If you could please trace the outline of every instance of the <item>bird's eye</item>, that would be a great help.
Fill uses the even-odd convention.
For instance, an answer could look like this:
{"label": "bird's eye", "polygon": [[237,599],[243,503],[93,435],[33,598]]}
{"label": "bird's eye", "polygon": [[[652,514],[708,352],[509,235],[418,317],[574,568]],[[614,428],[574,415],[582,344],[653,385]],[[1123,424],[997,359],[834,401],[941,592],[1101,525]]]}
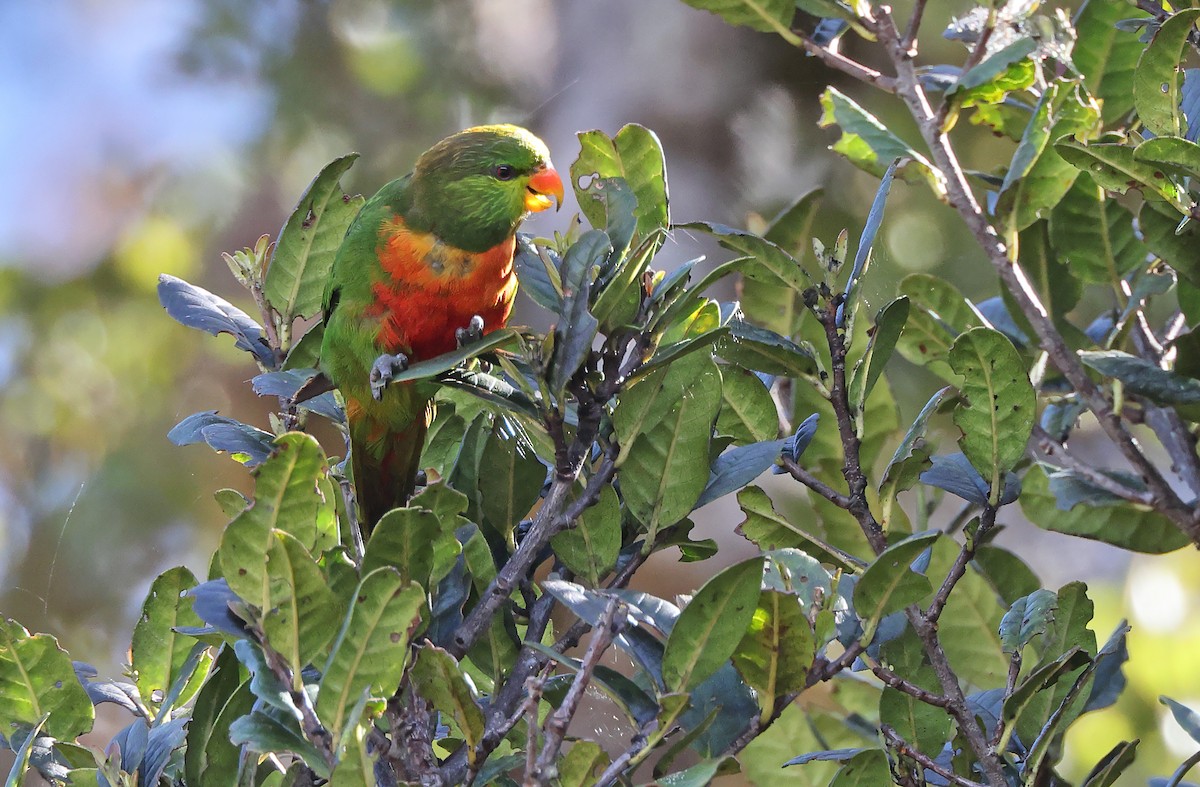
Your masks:
{"label": "bird's eye", "polygon": [[516,172],[515,168],[509,165],[498,165],[494,170],[494,175],[498,180],[505,181],[511,180],[516,177]]}

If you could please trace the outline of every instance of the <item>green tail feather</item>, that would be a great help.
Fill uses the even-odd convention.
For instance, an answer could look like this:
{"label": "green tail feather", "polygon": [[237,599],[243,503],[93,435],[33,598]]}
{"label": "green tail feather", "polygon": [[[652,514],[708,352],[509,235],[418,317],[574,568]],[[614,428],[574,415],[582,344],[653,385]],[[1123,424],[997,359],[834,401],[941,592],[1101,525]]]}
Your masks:
{"label": "green tail feather", "polygon": [[353,479],[364,541],[384,514],[395,508],[404,506],[414,491],[420,458],[428,426],[427,418],[417,418],[406,428],[396,431],[381,430],[375,423],[350,423]]}

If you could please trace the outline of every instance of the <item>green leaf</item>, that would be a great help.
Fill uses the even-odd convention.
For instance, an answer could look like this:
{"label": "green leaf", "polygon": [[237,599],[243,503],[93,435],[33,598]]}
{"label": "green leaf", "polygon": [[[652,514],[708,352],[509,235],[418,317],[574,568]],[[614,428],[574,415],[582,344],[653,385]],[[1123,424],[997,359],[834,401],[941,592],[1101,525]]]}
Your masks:
{"label": "green leaf", "polygon": [[1051,490],[1045,470],[1039,466],[1031,469],[1025,476],[1020,500],[1022,509],[1029,519],[1045,529],[1100,541],[1131,551],[1152,554],[1161,554],[1179,549],[1189,543],[1188,537],[1182,533],[1165,517],[1150,509],[1120,500],[1088,504],[1080,501],[1066,507],[1060,504]]}
{"label": "green leaf", "polygon": [[726,366],[721,368],[722,388],[722,402],[716,425],[716,434],[730,437],[737,443],[748,444],[773,439],[779,434],[779,415],[774,399],[762,379],[751,371],[737,366]]}
{"label": "green leaf", "polygon": [[[705,463],[694,462],[696,456],[707,456],[712,430],[720,404],[720,374],[710,357],[692,356],[699,359],[681,368],[679,374],[670,374],[681,362],[676,362],[664,377],[660,387],[647,391],[653,395],[652,408],[655,417],[631,429],[632,424],[623,418],[620,405],[614,415],[614,423],[623,443],[629,446],[627,455],[620,464],[621,490],[629,510],[652,536],[659,529],[679,521],[691,511],[708,481],[709,473]],[[631,389],[630,393],[655,382],[647,379]]]}
{"label": "green leaf", "polygon": [[982,103],[993,104],[1002,102],[1009,92],[1024,90],[1033,84],[1037,73],[1035,62],[1029,56],[1037,50],[1039,44],[1031,37],[1022,37],[993,54],[963,74],[947,92],[947,97],[956,101],[959,106],[968,107]]}
{"label": "green leaf", "polygon": [[958,442],[966,456],[989,484],[991,505],[997,505],[1004,490],[1004,477],[1024,455],[1036,413],[1036,398],[1022,359],[1007,337],[991,328],[975,328],[959,336],[951,349],[949,360],[954,370],[964,378],[960,391],[964,398],[955,409],[954,422],[964,432]]}
{"label": "green leaf", "polygon": [[689,5],[695,8],[708,11],[719,16],[731,25],[748,27],[764,32],[775,32],[790,30],[796,7],[794,0],[683,0]]}
{"label": "green leaf", "polygon": [[[1094,612],[1094,606],[1086,593],[1086,584],[1072,581],[1058,590],[1058,611],[1053,625],[1034,647],[1042,655],[1038,666],[1049,665],[1074,649],[1080,649],[1089,656],[1097,651],[1095,634],[1089,628]],[[1052,690],[1035,694],[1021,713],[1015,731],[1022,739],[1032,742],[1042,731],[1051,715],[1066,696],[1072,681],[1078,677],[1078,672],[1068,680],[1059,680]],[[1076,717],[1082,710],[1081,702],[1075,712]]]}
{"label": "green leaf", "polygon": [[714,777],[736,774],[740,772],[739,762],[732,756],[703,760],[683,770],[659,777],[655,783],[661,787],[705,787],[713,783]]}
{"label": "green leaf", "polygon": [[273,607],[267,572],[267,554],[274,541],[272,530],[277,529],[293,534],[308,548],[316,541],[317,511],[321,501],[317,491],[317,482],[323,470],[324,458],[319,444],[310,435],[294,432],[275,439],[276,451],[260,468],[257,475],[254,504],[236,517],[224,531],[218,553],[222,571],[232,590],[246,602],[264,611]]}
{"label": "green leaf", "polygon": [[366,691],[375,696],[390,696],[399,684],[406,662],[404,656],[411,634],[419,625],[427,596],[419,585],[405,581],[395,568],[383,567],[368,573],[361,582],[323,670],[316,707],[318,716],[337,739],[358,720],[346,717]]}
{"label": "green leaf", "polygon": [[888,783],[891,779],[891,773],[888,764],[887,756],[882,750],[872,749],[856,755],[840,769],[830,783],[828,787],[877,787]]}
{"label": "green leaf", "polygon": [[306,765],[322,778],[328,778],[330,769],[319,750],[304,737],[294,718],[283,717],[256,709],[251,713],[236,720],[230,726],[230,739],[236,745],[243,745],[251,751],[265,753],[293,752],[301,757]]}
{"label": "green leaf", "polygon": [[746,519],[736,527],[736,531],[765,551],[783,548],[799,548],[825,563],[850,573],[857,573],[864,566],[861,560],[819,539],[790,519],[778,514],[766,493],[757,487],[751,486],[740,491],[736,497]]}
{"label": "green leaf", "polygon": [[1054,140],[1069,136],[1089,138],[1099,129],[1099,108],[1079,83],[1054,82],[1044,94],[1028,123],[1004,179],[997,202],[996,215],[1006,218],[1010,230],[1022,230],[1047,214],[1069,189],[1078,175],[1078,169],[1062,151],[1048,144]]}
{"label": "green leaf", "polygon": [[366,724],[358,724],[350,733],[340,760],[331,775],[329,784],[347,787],[376,787],[378,782],[375,776],[375,767],[378,754],[371,752],[368,743],[368,732],[371,728]]}
{"label": "green leaf", "polygon": [[[923,752],[940,752],[951,733],[951,718],[940,708],[923,703],[906,693],[890,687],[884,687],[879,698],[879,717],[881,723],[889,724],[907,741]],[[900,636],[884,644],[880,651],[880,661],[892,671],[933,694],[942,694],[942,689],[936,673],[929,664],[923,646],[910,626],[906,626]]]}
{"label": "green leaf", "polygon": [[395,385],[413,380],[433,378],[480,355],[498,350],[522,347],[523,338],[519,329],[511,327],[491,331],[478,341],[472,342],[457,350],[423,361],[411,365],[394,376],[391,384]]}
{"label": "green leaf", "polygon": [[501,535],[510,547],[515,548],[513,534],[520,521],[526,517],[538,499],[548,471],[522,436],[509,434],[511,430],[502,419],[496,419],[484,449],[482,462],[488,471],[480,476],[479,483],[483,521]]}
{"label": "green leaf", "polygon": [[639,239],[646,239],[657,230],[664,229],[669,225],[668,192],[663,150],[658,138],[651,130],[636,124],[625,125],[612,139],[599,130],[578,133],[581,149],[580,155],[570,167],[570,174],[581,209],[593,227],[600,229],[607,225],[606,209],[588,194],[581,182],[582,178],[623,178],[632,190],[637,199],[636,218]]}
{"label": "green leaf", "polygon": [[443,571],[447,573],[459,551],[459,545],[451,530],[447,532],[436,514],[424,508],[406,507],[390,511],[383,516],[372,532],[364,555],[362,569],[364,576],[383,566],[390,566],[398,570],[403,581],[412,581],[430,590],[443,576],[433,576]]}
{"label": "green leaf", "polygon": [[[131,658],[132,675],[143,703],[157,713],[165,696],[178,677],[196,641],[190,637],[177,633],[176,627],[202,626],[203,622],[193,610],[190,598],[183,597],[183,593],[197,584],[195,576],[186,567],[175,567],[159,575],[152,584],[142,607],[142,612],[134,630],[131,643]],[[187,701],[200,686],[198,679],[178,701]],[[202,676],[207,673],[208,655],[204,668],[198,669],[195,674]]]}
{"label": "green leaf", "polygon": [[588,740],[578,740],[572,743],[571,748],[557,761],[558,779],[559,787],[585,787],[596,784],[611,760],[598,743]]}
{"label": "green leaf", "polygon": [[[1091,342],[1067,320],[1068,313],[1076,306],[1082,294],[1082,284],[1070,271],[1065,261],[1060,258],[1050,236],[1048,220],[1040,220],[1018,233],[1017,241],[1021,265],[1026,277],[1035,290],[1045,310],[1070,344],[1083,345]],[[1002,289],[999,298],[988,299],[994,302],[998,300],[1003,312],[999,317],[993,317],[998,328],[1016,342],[1026,345],[1035,332],[1008,289]],[[1082,172],[1076,183],[1086,179]],[[1001,319],[1008,320],[1008,325],[1001,324]]]}
{"label": "green leaf", "polygon": [[574,527],[556,534],[551,541],[553,551],[566,567],[593,586],[599,586],[602,578],[616,566],[621,546],[621,516],[620,505],[615,491],[610,484],[602,488],[597,504],[586,509]]}
{"label": "green leaf", "polygon": [[1003,548],[990,544],[984,544],[979,547],[971,565],[1005,603],[1010,605],[1020,598],[1036,591],[1040,586],[1040,580],[1023,560],[1013,553]]}
{"label": "green leaf", "polygon": [[1200,402],[1200,381],[1171,372],[1146,359],[1116,350],[1081,352],[1080,357],[1084,364],[1106,376],[1120,380],[1128,392],[1146,397],[1157,403],[1166,405],[1193,404]]}
{"label": "green leaf", "polygon": [[227,488],[221,489],[214,493],[214,497],[224,514],[231,519],[239,514],[246,509],[250,501],[236,490]]}
{"label": "green leaf", "polygon": [[690,690],[708,678],[732,656],[746,633],[754,617],[763,575],[763,558],[755,557],[725,568],[702,586],[681,613],[668,638],[663,655],[663,677],[669,690],[676,691]]}
{"label": "green leaf", "polygon": [[1060,684],[1067,685],[1064,677],[1088,665],[1091,660],[1088,654],[1078,647],[1074,647],[1057,658],[1036,668],[1027,675],[1003,703],[1002,714],[1004,721],[1009,724],[1020,717],[1024,710],[1031,705],[1037,695],[1050,696],[1055,687]]}
{"label": "green leaf", "polygon": [[856,413],[861,413],[866,399],[878,379],[891,356],[907,320],[910,309],[910,302],[907,297],[901,296],[887,304],[878,312],[867,348],[862,358],[855,364],[849,388],[851,406]]}
{"label": "green leaf", "polygon": [[676,225],[676,229],[700,231],[713,236],[721,246],[738,254],[754,258],[754,263],[742,267],[743,276],[771,286],[783,285],[797,293],[801,293],[813,284],[812,276],[792,254],[770,240],[750,232],[720,224],[705,222],[692,222],[685,224]]}
{"label": "green leaf", "polygon": [[1133,109],[1133,88],[1135,68],[1144,48],[1136,33],[1119,30],[1116,23],[1136,14],[1136,10],[1120,0],[1088,0],[1075,18],[1076,42],[1071,54],[1074,65],[1084,76],[1084,83],[1090,93],[1100,100],[1103,120],[1106,125],[1112,124]]}
{"label": "green leaf", "polygon": [[748,629],[733,654],[733,663],[744,680],[757,694],[762,719],[772,718],[776,699],[805,688],[808,670],[812,665],[816,645],[812,628],[799,601],[794,595],[776,590],[762,590]]}
{"label": "green leaf", "polygon": [[1132,741],[1123,741],[1114,746],[1091,770],[1081,783],[1081,787],[1111,787],[1116,781],[1134,761],[1137,747],[1140,741],[1136,739]]}
{"label": "green leaf", "polygon": [[1200,286],[1200,257],[1195,252],[1200,243],[1200,223],[1192,221],[1181,227],[1178,215],[1167,216],[1151,203],[1145,202],[1138,213],[1138,224],[1146,244],[1154,254],[1172,267],[1182,279],[1194,286]]}
{"label": "green leaf", "polygon": [[0,623],[0,727],[7,735],[15,725],[33,726],[43,722],[44,733],[51,737],[70,741],[91,730],[95,716],[93,705],[75,674],[68,654],[60,648],[55,637],[45,634],[30,635],[21,625],[10,619],[2,619]]}
{"label": "green leaf", "polygon": [[[1072,276],[1091,283],[1118,283],[1122,277],[1144,261],[1147,251],[1135,235],[1132,214],[1118,202],[1107,198],[1103,189],[1088,175],[1082,173],[1071,189],[1053,209],[1049,222],[1053,250],[1068,267]],[[1049,309],[1052,314],[1064,314],[1069,309]]]}
{"label": "green leaf", "polygon": [[1129,188],[1137,188],[1149,197],[1160,197],[1185,216],[1191,208],[1191,201],[1186,192],[1173,182],[1163,170],[1155,164],[1137,160],[1134,156],[1134,147],[1116,143],[1099,143],[1085,144],[1069,139],[1062,139],[1055,143],[1055,148],[1062,157],[1078,169],[1088,172],[1102,188],[1124,195]]}
{"label": "green leaf", "polygon": [[[22,744],[15,751],[15,757],[5,783],[5,787],[20,787],[25,782],[24,777],[29,767],[34,745],[47,718],[48,714],[40,719],[27,733]],[[9,732],[10,746],[14,743],[11,732]]]}
{"label": "green leaf", "polygon": [[780,376],[794,377],[817,374],[817,364],[811,347],[799,345],[784,337],[740,320],[731,320],[728,324],[729,334],[721,337],[717,345],[717,354],[724,359],[750,369]]}
{"label": "green leaf", "polygon": [[891,512],[897,493],[911,488],[931,463],[924,439],[927,431],[929,419],[953,390],[948,386],[936,392],[924,406],[898,445],[883,472],[878,488],[881,505],[881,524],[886,528],[891,519]]}
{"label": "green leaf", "polygon": [[220,787],[236,783],[240,751],[228,739],[229,727],[233,720],[249,713],[256,701],[232,648],[225,646],[217,658],[214,667],[197,696],[188,726],[187,743],[184,760],[184,779],[186,784],[201,787]]}
{"label": "green leaf", "polygon": [[[799,321],[805,310],[799,292],[790,287],[779,287],[772,281],[743,274],[740,283],[740,298],[750,321],[784,336],[792,336],[797,332]],[[774,218],[763,237],[789,254],[799,259],[813,234],[813,226],[817,213],[817,208],[824,195],[823,189],[814,189],[800,198]]]}
{"label": "green leaf", "polygon": [[925,179],[938,196],[945,194],[944,177],[931,166],[926,158],[886,128],[881,122],[850,98],[833,87],[828,87],[820,97],[823,113],[818,123],[822,128],[837,125],[843,134],[831,149],[845,156],[852,164],[880,178],[895,159],[902,159],[908,161],[897,172],[910,181],[914,172]]}
{"label": "green leaf", "polygon": [[1031,594],[1015,601],[1001,621],[999,632],[1004,652],[1009,653],[1019,652],[1036,636],[1044,633],[1051,624],[1057,608],[1057,595],[1051,591],[1044,589],[1038,589]]}
{"label": "green leaf", "polygon": [[910,566],[919,554],[931,546],[940,535],[936,530],[912,535],[888,547],[863,573],[854,590],[854,606],[858,615],[863,621],[864,632],[862,638],[865,643],[870,641],[880,620],[887,615],[900,610],[924,598],[931,590],[931,584],[928,578],[911,570]]}
{"label": "green leaf", "polygon": [[1200,16],[1200,9],[1187,9],[1173,14],[1162,23],[1139,59],[1134,76],[1132,95],[1140,120],[1155,135],[1181,136],[1187,130],[1186,121],[1180,109],[1181,97],[1182,71],[1179,66],[1188,47],[1188,38]]}
{"label": "green leaf", "polygon": [[801,550],[787,548],[767,551],[763,554],[767,559],[763,583],[764,590],[777,590],[785,592],[797,597],[803,609],[808,610],[815,605],[820,606],[832,595],[832,576],[817,560]]}
{"label": "green leaf", "polygon": [[613,251],[608,235],[601,230],[593,230],[586,233],[568,249],[562,260],[561,269],[563,300],[560,316],[553,333],[554,339],[551,367],[548,381],[554,394],[561,398],[569,381],[590,357],[593,342],[599,329],[599,322],[588,309],[597,268]]}
{"label": "green leaf", "polygon": [[301,669],[322,652],[334,634],[339,607],[319,567],[306,549],[295,537],[284,531],[274,530],[275,540],[267,555],[267,579],[270,589],[271,604],[264,608],[263,630],[271,647],[283,656],[293,671],[293,689],[300,690],[303,685]]}
{"label": "green leaf", "polygon": [[914,306],[927,312],[946,327],[954,337],[971,328],[984,325],[984,321],[970,301],[966,299],[958,289],[945,278],[923,273],[916,273],[906,276],[901,282],[899,288],[901,294],[907,296]]}
{"label": "green leaf", "polygon": [[284,325],[289,325],[295,317],[310,317],[318,312],[335,255],[350,223],[365,202],[361,196],[351,198],[342,191],[339,180],[358,158],[358,154],[349,154],[332,161],[316,176],[281,230],[267,272],[264,290],[267,300],[281,316]]}
{"label": "green leaf", "polygon": [[1134,151],[1134,158],[1139,161],[1150,163],[1169,168],[1177,176],[1196,177],[1200,172],[1200,145],[1187,139],[1176,137],[1155,137],[1138,144]]}
{"label": "green leaf", "polygon": [[467,758],[470,765],[474,766],[476,761],[475,752],[484,731],[484,718],[459,664],[447,651],[432,645],[425,645],[420,651],[410,673],[414,689],[438,710],[454,720],[464,738],[464,743],[467,747]]}

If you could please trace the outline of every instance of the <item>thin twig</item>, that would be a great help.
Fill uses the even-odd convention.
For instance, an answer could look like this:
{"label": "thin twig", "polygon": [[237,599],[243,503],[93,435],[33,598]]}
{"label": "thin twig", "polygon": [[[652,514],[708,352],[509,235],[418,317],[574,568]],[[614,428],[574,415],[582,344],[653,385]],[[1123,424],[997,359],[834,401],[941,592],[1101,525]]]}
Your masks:
{"label": "thin twig", "polygon": [[944,696],[923,688],[903,678],[880,664],[868,661],[871,670],[885,685],[902,692],[925,704],[945,709],[949,707],[950,701]]}
{"label": "thin twig", "polygon": [[798,464],[789,457],[783,456],[782,461],[783,467],[798,481],[813,491],[840,508],[847,509],[851,503],[849,497],[840,493],[823,482],[810,472]]}
{"label": "thin twig", "polygon": [[965,574],[967,565],[974,557],[977,547],[985,533],[994,526],[997,510],[995,506],[987,505],[983,510],[977,531],[966,538],[955,561],[924,614],[928,623],[935,626],[948,600],[950,594],[957,583]]}
{"label": "thin twig", "polygon": [[903,45],[906,52],[908,52],[910,57],[915,57],[917,53],[916,48],[918,34],[925,10],[926,0],[915,0],[913,11],[903,41]]}
{"label": "thin twig", "polygon": [[1134,489],[1109,476],[1091,464],[1077,458],[1040,426],[1035,424],[1033,428],[1031,447],[1036,449],[1054,464],[1075,473],[1093,486],[1133,503],[1149,506],[1153,506],[1155,502],[1152,493]]}
{"label": "thin twig", "polygon": [[872,85],[889,93],[896,93],[895,80],[850,58],[828,47],[822,46],[801,30],[793,30],[797,38],[796,44],[810,54],[816,57],[828,66],[844,73],[858,80]]}
{"label": "thin twig", "polygon": [[[1022,663],[1022,654],[1019,647],[1011,654],[1010,659],[1006,684],[1002,700],[1002,704],[1010,698],[1015,690]],[[994,750],[998,749],[1005,738],[1006,725],[1004,715],[1000,713],[993,734],[989,742],[990,747]]]}
{"label": "thin twig", "polygon": [[601,775],[597,781],[595,787],[609,787],[616,782],[635,757],[641,753],[645,746],[649,736],[655,729],[657,725],[657,720],[652,720],[644,725],[632,739],[629,747],[617,757]]}
{"label": "thin twig", "polygon": [[881,725],[880,730],[890,747],[899,754],[915,762],[925,769],[932,771],[958,787],[986,787],[986,785],[964,778],[937,764],[934,760],[908,744],[890,725]]}
{"label": "thin twig", "polygon": [[1176,787],[1181,783],[1184,776],[1195,766],[1200,763],[1200,751],[1197,751],[1184,761],[1177,769],[1163,787]]}
{"label": "thin twig", "polygon": [[554,764],[570,723],[576,713],[597,665],[604,653],[624,627],[625,615],[617,619],[618,612],[623,605],[617,597],[609,601],[593,634],[575,677],[560,706],[548,716],[543,726],[543,746],[535,764],[532,774],[526,774],[539,787],[549,784],[555,772]]}
{"label": "thin twig", "polygon": [[541,698],[543,683],[541,679],[536,677],[530,677],[525,681],[526,695],[526,702],[521,706],[526,718],[527,732],[527,737],[525,749],[526,759],[525,768],[526,778],[524,782],[525,786],[531,785],[530,776],[535,766],[537,732],[539,728],[537,721],[537,708]]}
{"label": "thin twig", "polygon": [[835,413],[843,451],[842,473],[847,483],[849,493],[847,497],[845,508],[858,522],[867,540],[876,554],[882,553],[887,546],[886,536],[870,508],[866,493],[867,479],[862,467],[860,453],[861,444],[849,405],[846,371],[847,348],[845,337],[838,328],[836,315],[840,300],[839,296],[833,299],[827,308],[817,309],[817,317],[824,328],[831,356],[832,384],[830,390],[830,401]]}

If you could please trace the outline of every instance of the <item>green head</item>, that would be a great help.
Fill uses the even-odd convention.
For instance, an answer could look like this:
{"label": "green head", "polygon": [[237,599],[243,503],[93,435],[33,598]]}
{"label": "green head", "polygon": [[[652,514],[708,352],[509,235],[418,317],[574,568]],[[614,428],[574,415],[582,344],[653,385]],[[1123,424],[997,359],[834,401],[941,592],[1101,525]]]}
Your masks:
{"label": "green head", "polygon": [[404,216],[410,225],[433,233],[451,246],[477,252],[491,248],[512,235],[518,225],[530,212],[543,210],[562,200],[564,185],[552,166],[546,144],[526,129],[511,125],[491,125],[470,128],[445,138],[424,153],[418,160],[408,188],[412,200]]}

